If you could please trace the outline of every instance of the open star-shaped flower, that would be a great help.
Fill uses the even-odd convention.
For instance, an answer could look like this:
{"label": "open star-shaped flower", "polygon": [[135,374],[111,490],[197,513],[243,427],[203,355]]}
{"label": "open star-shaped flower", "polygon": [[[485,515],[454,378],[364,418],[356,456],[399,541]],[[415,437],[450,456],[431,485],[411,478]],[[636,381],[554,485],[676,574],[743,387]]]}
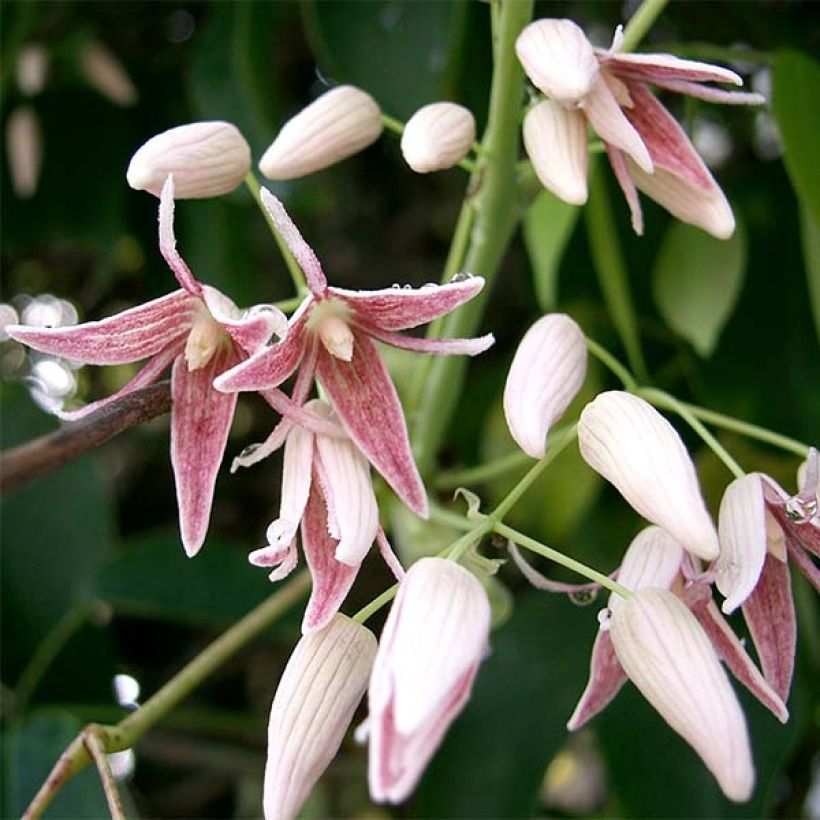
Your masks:
{"label": "open star-shaped flower", "polygon": [[[417,289],[394,287],[372,291],[353,291],[328,286],[322,267],[277,198],[263,188],[261,197],[278,231],[304,273],[310,292],[290,320],[287,335],[281,342],[260,351],[215,381],[216,388],[225,391],[265,390],[279,386],[300,367],[292,398],[297,405],[305,401],[315,376],[352,440],[402,499],[416,513],[426,518],[428,507],[426,494],[411,452],[405,420],[396,390],[376,347],[375,340],[412,351],[442,355],[475,355],[487,349],[494,341],[492,334],[472,339],[432,339],[403,336],[395,332],[421,325],[448,313],[481,292],[485,281],[479,277],[464,277],[443,286],[429,285]],[[280,429],[273,433],[279,445],[283,440]],[[263,446],[266,452],[273,448],[268,441]]]}
{"label": "open star-shaped flower", "polygon": [[[150,359],[145,366],[117,393],[73,412],[59,413],[66,420],[75,420],[131,392],[156,381],[169,366],[172,370],[171,454],[176,486],[182,542],[188,556],[198,553],[206,535],[217,473],[223,456],[237,398],[212,389],[213,378],[266,345],[272,335],[283,336],[287,331],[287,318],[274,306],[257,306],[243,312],[224,294],[197,281],[177,250],[173,227],[174,199],[173,179],[169,177],[162,190],[159,212],[159,246],[162,254],[182,288],[103,320],[67,327],[47,329],[17,325],[5,328],[10,336],[34,349],[84,363],[99,365],[115,365]],[[287,412],[291,404],[285,395],[268,392],[265,396],[278,410]]]}

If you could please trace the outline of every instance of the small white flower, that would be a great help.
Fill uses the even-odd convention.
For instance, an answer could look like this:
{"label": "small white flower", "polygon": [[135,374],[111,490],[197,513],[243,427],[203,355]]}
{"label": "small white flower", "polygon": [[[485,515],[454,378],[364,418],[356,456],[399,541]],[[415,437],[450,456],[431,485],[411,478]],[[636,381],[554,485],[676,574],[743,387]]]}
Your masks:
{"label": "small white flower", "polygon": [[467,154],[475,138],[476,129],[475,120],[471,112],[463,106],[448,102],[439,102],[424,106],[414,113],[407,123],[401,141],[401,148],[404,158],[409,166],[418,173],[427,173],[452,167]]}
{"label": "small white flower", "polygon": [[168,176],[173,174],[176,199],[182,199],[215,197],[233,191],[242,181],[250,169],[250,148],[239,130],[232,124],[220,121],[206,121],[178,126],[153,137],[140,147],[132,158],[127,171],[127,181],[132,188],[147,191],[158,197]]}
{"label": "small white flower", "polygon": [[282,128],[259,162],[259,168],[268,179],[283,180],[299,178],[330,166],[365,149],[379,138],[383,129],[380,107],[370,95],[355,86],[343,85],[328,91],[289,120]]}

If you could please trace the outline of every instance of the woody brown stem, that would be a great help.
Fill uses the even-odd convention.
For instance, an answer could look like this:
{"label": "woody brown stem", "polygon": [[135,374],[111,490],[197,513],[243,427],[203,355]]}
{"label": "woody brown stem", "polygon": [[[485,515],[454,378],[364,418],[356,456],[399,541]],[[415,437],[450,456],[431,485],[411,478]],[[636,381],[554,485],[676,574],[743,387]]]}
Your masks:
{"label": "woody brown stem", "polygon": [[171,402],[170,381],[164,381],[132,392],[77,421],[73,422],[54,432],[5,451],[0,457],[0,491],[7,492],[51,473],[61,466],[75,459],[87,451],[105,442],[125,430],[170,411]]}

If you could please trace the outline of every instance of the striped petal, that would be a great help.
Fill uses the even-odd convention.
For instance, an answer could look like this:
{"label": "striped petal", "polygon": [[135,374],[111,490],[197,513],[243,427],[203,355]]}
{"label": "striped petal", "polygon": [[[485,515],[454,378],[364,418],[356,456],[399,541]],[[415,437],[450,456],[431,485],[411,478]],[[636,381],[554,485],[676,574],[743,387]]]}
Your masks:
{"label": "striped petal", "polygon": [[729,69],[697,61],[680,58],[669,54],[631,53],[622,53],[614,51],[598,51],[597,56],[602,66],[619,76],[646,83],[657,85],[666,80],[682,80],[694,82],[717,82],[743,86],[743,80],[739,75]]}
{"label": "striped petal", "polygon": [[371,337],[397,348],[414,352],[436,355],[462,355],[475,356],[484,352],[495,343],[495,339],[492,333],[473,338],[433,338],[406,336],[401,334],[385,331],[372,327],[359,326]]}
{"label": "striped petal", "polygon": [[609,632],[600,629],[596,636],[591,655],[589,679],[585,689],[567,724],[568,731],[577,731],[609,705],[628,678],[614,652]]}
{"label": "striped petal", "polygon": [[162,255],[183,289],[195,296],[201,296],[202,287],[193,275],[190,269],[176,249],[176,239],[174,229],[174,184],[173,175],[168,175],[161,190],[159,210],[159,247]]}
{"label": "striped petal", "polygon": [[287,317],[277,308],[271,305],[257,305],[245,311],[239,309],[231,299],[212,287],[202,285],[203,298],[212,316],[231,337],[236,344],[247,354],[253,354],[266,345],[275,334],[280,340],[286,336],[289,328]]}

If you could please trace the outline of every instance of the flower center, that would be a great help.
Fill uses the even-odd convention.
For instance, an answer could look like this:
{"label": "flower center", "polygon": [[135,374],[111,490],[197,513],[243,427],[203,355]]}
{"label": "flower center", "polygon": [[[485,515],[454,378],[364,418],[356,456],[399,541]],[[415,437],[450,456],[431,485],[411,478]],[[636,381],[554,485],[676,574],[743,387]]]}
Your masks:
{"label": "flower center", "polygon": [[184,354],[189,371],[201,369],[208,364],[221,345],[226,339],[226,335],[218,322],[214,320],[209,313],[202,313],[195,320],[187,339]]}
{"label": "flower center", "polygon": [[308,326],[311,331],[317,334],[324,347],[332,356],[347,362],[351,361],[353,355],[354,337],[347,321],[351,312],[349,306],[341,300],[335,299],[325,299],[317,303],[312,310]]}

